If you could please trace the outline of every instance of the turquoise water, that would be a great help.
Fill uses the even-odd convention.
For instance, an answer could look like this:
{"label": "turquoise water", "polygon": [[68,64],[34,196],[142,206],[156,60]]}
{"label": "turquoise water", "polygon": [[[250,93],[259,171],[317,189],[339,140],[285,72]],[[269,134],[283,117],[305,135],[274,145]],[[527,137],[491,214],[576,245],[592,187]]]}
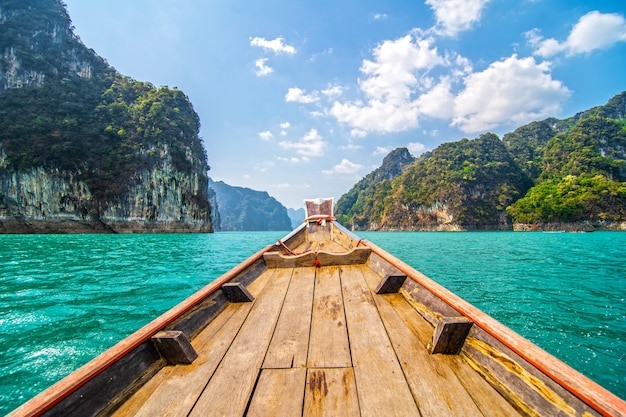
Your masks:
{"label": "turquoise water", "polygon": [[[284,236],[287,232],[259,232],[255,233],[223,233],[196,235],[0,235],[0,416],[5,414],[181,301],[258,250]],[[474,232],[452,233],[419,233],[377,232],[361,234],[480,308],[620,396],[626,399],[626,260],[626,232],[570,233]]]}

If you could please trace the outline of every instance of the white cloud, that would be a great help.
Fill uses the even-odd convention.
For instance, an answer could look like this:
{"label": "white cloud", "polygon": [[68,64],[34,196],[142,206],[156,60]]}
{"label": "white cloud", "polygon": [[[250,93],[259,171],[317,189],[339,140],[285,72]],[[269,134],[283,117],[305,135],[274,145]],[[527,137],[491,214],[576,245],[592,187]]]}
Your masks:
{"label": "white cloud", "polygon": [[288,157],[278,157],[276,158],[278,161],[292,163],[294,164],[302,162],[302,158],[292,157],[286,158]]}
{"label": "white cloud", "polygon": [[261,140],[268,141],[270,140],[274,137],[272,133],[269,131],[263,131],[258,134]]}
{"label": "white cloud", "polygon": [[255,74],[260,77],[268,75],[273,72],[273,69],[265,64],[267,62],[267,58],[261,58],[255,61],[255,67],[257,68]]}
{"label": "white cloud", "polygon": [[267,160],[256,164],[254,168],[259,171],[262,172],[266,172],[268,171],[276,165],[274,161],[267,161]]}
{"label": "white cloud", "polygon": [[251,39],[250,44],[252,46],[259,47],[267,51],[270,51],[276,54],[296,54],[296,49],[292,46],[285,44],[285,40],[283,37],[279,37],[273,40],[267,40],[263,38],[259,37],[255,37]]}
{"label": "white cloud", "polygon": [[284,149],[288,149],[295,150],[297,154],[307,157],[312,156],[323,156],[327,146],[327,144],[316,129],[312,129],[304,135],[298,142],[293,142],[283,141],[278,144]]}
{"label": "white cloud", "polygon": [[367,136],[367,132],[363,130],[355,128],[350,131],[350,136],[354,138],[361,138]]}
{"label": "white cloud", "polygon": [[360,101],[348,102],[335,102],[329,112],[339,121],[347,124],[355,129],[352,133],[353,137],[363,136],[363,132],[380,132],[385,133],[401,131],[419,126],[419,117],[420,111],[418,103],[412,100],[413,95],[432,86],[432,81],[428,76],[429,70],[439,65],[454,65],[450,61],[439,55],[436,47],[432,47],[433,39],[414,39],[410,34],[394,41],[388,40],[377,46],[373,52],[374,61],[364,60],[360,71],[367,77],[359,82],[360,89],[368,99],[367,104]]}
{"label": "white cloud", "polygon": [[426,3],[433,9],[437,23],[437,32],[445,36],[454,37],[461,32],[470,29],[474,24],[480,20],[482,11],[490,0],[426,0]]}
{"label": "white cloud", "polygon": [[412,142],[407,145],[407,147],[411,154],[415,156],[419,156],[421,154],[426,150],[426,146],[424,144],[417,142]]}
{"label": "white cloud", "polygon": [[292,87],[294,88],[289,88],[287,94],[286,92],[285,98],[286,102],[296,102],[306,104],[313,103],[319,101],[318,95],[316,91],[308,95],[307,95],[305,91],[296,87]]}
{"label": "white cloud", "polygon": [[284,189],[288,189],[292,187],[292,185],[288,183],[279,183],[277,184],[272,184],[271,187],[273,188]]}
{"label": "white cloud", "polygon": [[373,151],[373,155],[386,155],[390,153],[393,149],[392,147],[388,146],[387,147],[377,146],[375,150]]}
{"label": "white cloud", "polygon": [[284,123],[280,123],[280,125],[279,125],[281,129],[287,129],[292,125],[288,122],[282,122]]}
{"label": "white cloud", "polygon": [[374,20],[386,20],[388,17],[389,16],[385,13],[376,13],[374,16]]}
{"label": "white cloud", "polygon": [[423,94],[415,101],[422,114],[436,118],[445,119],[453,116],[454,112],[454,97],[451,91],[452,87],[452,81],[450,77],[442,77],[439,83]]}
{"label": "white cloud", "polygon": [[377,100],[391,101],[395,103],[404,102],[409,99],[412,89],[419,86],[421,80],[416,75],[416,71],[427,70],[444,63],[443,58],[438,53],[436,47],[431,47],[433,39],[418,39],[414,41],[411,35],[392,41],[386,41],[376,47],[373,53],[375,61],[364,60],[360,71],[368,78],[360,82],[361,89],[370,97]]}
{"label": "white cloud", "polygon": [[548,62],[538,63],[531,57],[519,59],[515,54],[506,59],[493,63],[484,71],[471,74],[465,80],[465,88],[454,100],[454,115],[452,125],[457,126],[464,132],[479,132],[488,130],[504,123],[522,124],[558,113],[562,101],[569,97],[570,91],[559,81],[552,78]]}
{"label": "white cloud", "polygon": [[604,14],[597,11],[592,11],[581,17],[573,28],[568,37],[564,42],[560,42],[554,38],[544,39],[540,34],[538,29],[533,29],[525,34],[530,44],[534,49],[534,54],[546,58],[551,57],[564,51],[568,55],[572,55],[588,53],[598,49],[606,49],[619,42],[626,42],[626,20],[623,15],[614,13]]}
{"label": "white cloud", "polygon": [[348,175],[352,176],[357,174],[363,169],[363,165],[358,164],[350,161],[344,158],[339,164],[335,165],[332,169],[328,170],[324,170],[322,171],[324,174],[331,175],[335,174]]}
{"label": "white cloud", "polygon": [[321,91],[322,94],[330,98],[335,97],[342,95],[343,91],[343,88],[339,85],[329,85],[328,88]]}

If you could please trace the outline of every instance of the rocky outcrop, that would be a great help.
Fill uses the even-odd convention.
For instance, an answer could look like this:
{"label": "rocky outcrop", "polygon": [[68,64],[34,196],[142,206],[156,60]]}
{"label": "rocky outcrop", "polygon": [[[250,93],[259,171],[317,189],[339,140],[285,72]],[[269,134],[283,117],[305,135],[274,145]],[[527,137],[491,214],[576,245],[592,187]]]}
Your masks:
{"label": "rocky outcrop", "polygon": [[40,168],[25,172],[0,170],[0,233],[134,233],[157,232],[212,232],[212,223],[206,220],[212,215],[209,203],[195,196],[201,195],[200,188],[206,183],[196,176],[188,176],[173,170],[169,163],[139,173],[125,195],[112,202],[100,202],[95,199],[88,186],[74,175],[56,171],[50,172]]}
{"label": "rocky outcrop", "polygon": [[120,74],[93,51],[87,48],[74,33],[65,6],[61,0],[4,1],[0,5],[0,233],[169,232],[213,232],[212,213],[208,195],[207,156],[198,135],[199,118],[183,91],[136,81]]}

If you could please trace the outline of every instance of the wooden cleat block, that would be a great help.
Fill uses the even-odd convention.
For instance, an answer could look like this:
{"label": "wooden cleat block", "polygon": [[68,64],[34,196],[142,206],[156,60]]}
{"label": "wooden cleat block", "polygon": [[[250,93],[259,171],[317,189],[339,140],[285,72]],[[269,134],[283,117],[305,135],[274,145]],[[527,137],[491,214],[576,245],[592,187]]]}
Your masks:
{"label": "wooden cleat block", "polygon": [[459,353],[472,326],[473,322],[464,317],[443,317],[438,323],[435,329],[432,340],[429,346],[432,354],[440,353],[447,354],[457,354]]}
{"label": "wooden cleat block", "polygon": [[180,331],[160,331],[151,338],[157,350],[161,356],[169,365],[186,364],[191,364],[198,356],[198,354],[190,343],[186,335]]}
{"label": "wooden cleat block", "polygon": [[406,279],[406,275],[386,275],[377,287],[376,292],[378,294],[397,293],[400,289],[404,283]]}
{"label": "wooden cleat block", "polygon": [[255,299],[242,283],[237,282],[235,283],[228,283],[224,284],[221,288],[224,293],[230,302],[251,302]]}

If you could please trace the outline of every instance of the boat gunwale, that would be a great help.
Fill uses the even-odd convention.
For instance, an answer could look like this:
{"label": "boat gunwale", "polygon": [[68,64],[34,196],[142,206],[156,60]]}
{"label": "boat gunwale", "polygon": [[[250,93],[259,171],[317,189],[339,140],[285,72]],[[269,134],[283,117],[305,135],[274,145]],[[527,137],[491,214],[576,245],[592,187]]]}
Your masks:
{"label": "boat gunwale", "polygon": [[[565,363],[465,300],[368,240],[364,244],[371,247],[373,253],[397,268],[418,284],[455,310],[470,320],[488,334],[506,346],[541,372],[564,388],[576,397],[604,416],[626,416],[626,402],[608,390]],[[353,236],[355,235],[340,225],[338,225]]]}
{"label": "boat gunwale", "polygon": [[[8,414],[8,417],[15,416],[38,416],[48,411],[106,370],[142,344],[149,341],[151,337],[194,309],[198,304],[221,288],[222,285],[232,280],[258,261],[263,259],[263,254],[276,248],[276,244],[270,244],[249,257],[213,281],[150,322],[49,387]],[[299,229],[295,229],[291,236]]]}

